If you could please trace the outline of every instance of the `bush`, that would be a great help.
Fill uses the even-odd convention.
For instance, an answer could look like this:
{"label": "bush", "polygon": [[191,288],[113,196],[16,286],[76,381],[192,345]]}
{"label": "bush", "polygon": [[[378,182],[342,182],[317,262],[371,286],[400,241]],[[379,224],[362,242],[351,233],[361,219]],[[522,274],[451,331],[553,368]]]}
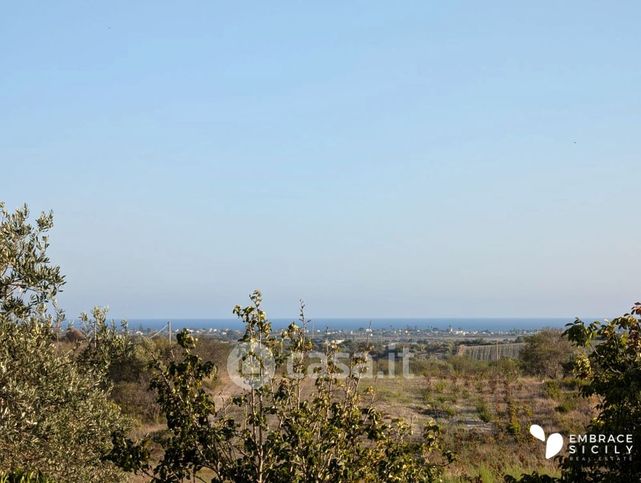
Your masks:
{"label": "bush", "polygon": [[516,436],[521,433],[521,425],[520,421],[518,417],[518,410],[516,404],[510,401],[508,404],[508,418],[507,431],[511,434]]}
{"label": "bush", "polygon": [[476,409],[479,415],[479,417],[483,422],[488,423],[492,421],[492,416],[490,408],[484,400],[480,400],[476,405]]}
{"label": "bush", "polygon": [[562,395],[560,385],[558,381],[554,380],[545,381],[543,385],[545,393],[547,397],[556,400],[560,400]]}
{"label": "bush", "polygon": [[553,378],[557,378],[563,374],[570,366],[573,359],[574,349],[568,340],[564,338],[561,331],[552,329],[547,329],[526,338],[526,345],[521,351],[519,356],[525,373],[542,377]]}
{"label": "bush", "polygon": [[576,402],[574,399],[570,398],[565,398],[560,404],[555,407],[555,410],[560,413],[567,413],[572,411],[577,408],[576,407]]}
{"label": "bush", "polygon": [[520,365],[518,361],[514,359],[510,358],[502,358],[497,360],[490,363],[490,367],[494,368],[498,374],[506,380],[513,382],[519,377],[520,373]]}

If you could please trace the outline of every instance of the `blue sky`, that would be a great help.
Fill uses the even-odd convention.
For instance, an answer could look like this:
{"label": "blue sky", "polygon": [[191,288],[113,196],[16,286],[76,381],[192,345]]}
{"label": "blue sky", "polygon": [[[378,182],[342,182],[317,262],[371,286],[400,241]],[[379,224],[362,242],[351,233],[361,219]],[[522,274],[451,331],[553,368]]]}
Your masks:
{"label": "blue sky", "polygon": [[224,317],[255,288],[261,288],[272,316],[295,315],[298,298],[304,298],[312,316],[375,317],[616,315],[640,298],[641,231],[638,188],[641,171],[641,64],[639,60],[641,5],[637,2],[217,2],[5,2],[0,17],[0,197],[12,208],[26,201],[34,210],[53,209],[57,218],[50,251],[69,279],[61,301],[71,316],[96,304],[108,305],[116,317]]}

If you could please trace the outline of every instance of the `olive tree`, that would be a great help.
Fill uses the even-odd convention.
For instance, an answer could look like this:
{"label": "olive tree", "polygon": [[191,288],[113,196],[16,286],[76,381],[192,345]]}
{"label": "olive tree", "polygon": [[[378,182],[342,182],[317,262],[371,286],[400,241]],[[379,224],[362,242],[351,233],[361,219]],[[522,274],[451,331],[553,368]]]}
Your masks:
{"label": "olive tree", "polygon": [[52,226],[52,214],[43,214],[31,226],[27,207],[10,213],[0,202],[0,472],[37,472],[59,481],[72,482],[103,481],[119,481],[122,473],[111,464],[103,461],[103,456],[111,450],[111,432],[124,427],[119,408],[108,399],[103,370],[99,367],[79,364],[71,351],[62,351],[56,342],[57,330],[65,315],[55,307],[55,297],[64,283],[59,267],[52,265],[47,255],[48,239],[46,233]]}
{"label": "olive tree", "polygon": [[47,233],[53,226],[53,213],[42,213],[35,221],[35,225],[28,223],[29,210],[26,205],[13,212],[8,211],[3,202],[0,202],[0,314],[21,317],[33,314],[38,308],[52,301],[64,283],[64,278],[60,272],[60,267],[51,264],[46,252],[49,245]]}

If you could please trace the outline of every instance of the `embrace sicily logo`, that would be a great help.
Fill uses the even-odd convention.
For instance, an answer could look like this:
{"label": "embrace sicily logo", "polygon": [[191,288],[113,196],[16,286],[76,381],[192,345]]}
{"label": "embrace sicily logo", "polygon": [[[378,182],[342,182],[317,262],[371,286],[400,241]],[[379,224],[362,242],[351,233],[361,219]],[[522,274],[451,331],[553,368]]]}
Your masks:
{"label": "embrace sicily logo", "polygon": [[560,452],[563,447],[564,442],[563,437],[560,433],[554,433],[549,435],[546,441],[545,433],[542,427],[535,424],[530,426],[530,433],[537,439],[543,442],[546,442],[546,447],[545,454],[546,459],[549,459],[555,456]]}

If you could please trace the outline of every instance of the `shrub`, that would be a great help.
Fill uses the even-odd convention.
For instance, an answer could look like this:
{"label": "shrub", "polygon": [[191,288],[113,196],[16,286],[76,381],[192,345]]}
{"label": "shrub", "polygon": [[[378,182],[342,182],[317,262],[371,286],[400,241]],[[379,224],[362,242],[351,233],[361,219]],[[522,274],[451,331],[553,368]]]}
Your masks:
{"label": "shrub", "polygon": [[554,380],[545,381],[543,386],[545,393],[547,397],[556,400],[560,400],[562,395],[560,385],[558,381]]}
{"label": "shrub", "polygon": [[508,416],[507,431],[511,434],[516,436],[521,434],[521,424],[518,415],[518,408],[517,404],[510,400],[507,405],[507,412]]}
{"label": "shrub", "polygon": [[521,351],[519,356],[523,366],[523,370],[528,374],[544,377],[552,378],[556,378],[562,375],[573,359],[574,348],[564,336],[561,331],[552,329],[547,329],[526,338],[526,345]]}
{"label": "shrub", "polygon": [[476,409],[479,415],[479,417],[482,421],[487,423],[492,421],[492,416],[490,408],[484,400],[479,400],[476,406]]}
{"label": "shrub", "polygon": [[560,404],[555,407],[555,410],[560,413],[567,413],[575,409],[576,409],[576,402],[574,399],[570,398],[565,398]]}
{"label": "shrub", "polygon": [[510,358],[501,358],[497,360],[490,363],[490,367],[494,368],[496,372],[506,380],[512,382],[516,380],[520,374],[520,366],[518,361],[514,359]]}
{"label": "shrub", "polygon": [[561,387],[562,387],[567,390],[575,390],[580,388],[582,384],[581,380],[575,377],[564,377],[560,382]]}

